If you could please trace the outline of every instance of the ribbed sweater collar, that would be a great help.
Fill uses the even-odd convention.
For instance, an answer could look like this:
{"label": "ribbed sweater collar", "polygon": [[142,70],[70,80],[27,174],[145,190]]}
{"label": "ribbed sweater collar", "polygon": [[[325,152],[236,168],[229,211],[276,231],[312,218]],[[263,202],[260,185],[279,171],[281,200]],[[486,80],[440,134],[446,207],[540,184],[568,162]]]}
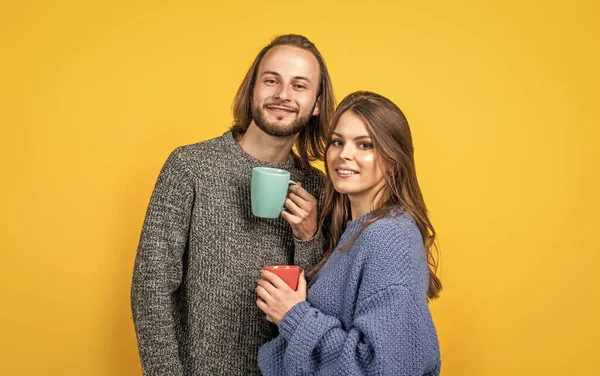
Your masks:
{"label": "ribbed sweater collar", "polygon": [[228,154],[230,153],[233,157],[232,159],[237,161],[241,164],[246,165],[251,168],[261,166],[282,169],[290,171],[295,168],[294,158],[291,151],[286,161],[282,163],[269,163],[258,160],[244,151],[236,142],[232,133],[229,131],[224,133],[221,139],[223,147]]}
{"label": "ribbed sweater collar", "polygon": [[366,221],[373,216],[374,212],[374,211],[367,213],[359,217],[354,220],[351,220],[346,223],[346,227],[345,231],[348,235],[353,236],[354,234],[362,229],[362,223]]}

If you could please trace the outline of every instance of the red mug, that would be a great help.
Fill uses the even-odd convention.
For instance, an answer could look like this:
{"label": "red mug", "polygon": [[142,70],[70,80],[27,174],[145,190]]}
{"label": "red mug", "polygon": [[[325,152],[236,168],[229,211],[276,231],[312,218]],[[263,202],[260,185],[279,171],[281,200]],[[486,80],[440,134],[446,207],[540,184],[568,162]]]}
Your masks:
{"label": "red mug", "polygon": [[298,282],[300,274],[300,267],[296,265],[269,265],[262,268],[277,275],[291,288],[295,291],[297,290]]}

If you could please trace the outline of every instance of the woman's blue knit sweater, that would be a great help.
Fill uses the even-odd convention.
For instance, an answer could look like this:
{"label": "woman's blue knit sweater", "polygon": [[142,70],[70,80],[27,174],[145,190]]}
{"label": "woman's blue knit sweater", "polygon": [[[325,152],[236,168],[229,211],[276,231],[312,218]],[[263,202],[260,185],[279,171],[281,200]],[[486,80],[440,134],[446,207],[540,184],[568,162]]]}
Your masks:
{"label": "woman's blue knit sweater", "polygon": [[340,247],[352,239],[361,229],[361,222],[373,215],[369,214],[349,222],[336,250],[311,282],[306,301],[295,305],[286,315],[280,325],[280,336],[264,345],[259,349],[259,368],[265,376],[279,375],[440,375],[440,357],[438,340],[427,303],[428,267],[422,237],[413,220],[406,213],[379,219],[366,228],[351,247],[340,253]]}

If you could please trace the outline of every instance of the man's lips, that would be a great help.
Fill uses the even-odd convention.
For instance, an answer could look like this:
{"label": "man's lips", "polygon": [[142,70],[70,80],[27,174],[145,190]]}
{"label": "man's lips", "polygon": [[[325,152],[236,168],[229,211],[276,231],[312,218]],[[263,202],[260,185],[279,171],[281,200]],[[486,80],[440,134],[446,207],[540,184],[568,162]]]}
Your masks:
{"label": "man's lips", "polygon": [[274,112],[285,113],[296,113],[297,111],[296,109],[284,106],[276,105],[266,105],[268,106],[264,106],[269,110],[270,110]]}

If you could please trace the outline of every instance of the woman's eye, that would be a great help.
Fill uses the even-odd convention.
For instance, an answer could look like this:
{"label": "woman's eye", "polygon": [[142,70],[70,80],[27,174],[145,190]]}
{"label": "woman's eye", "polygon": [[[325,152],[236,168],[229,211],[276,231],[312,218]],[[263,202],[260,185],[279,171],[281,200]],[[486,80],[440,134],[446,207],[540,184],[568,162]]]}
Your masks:
{"label": "woman's eye", "polygon": [[361,149],[369,149],[373,148],[373,144],[364,142],[362,143],[360,143],[359,146]]}
{"label": "woman's eye", "polygon": [[332,140],[331,143],[332,146],[340,146],[342,144],[340,140]]}

